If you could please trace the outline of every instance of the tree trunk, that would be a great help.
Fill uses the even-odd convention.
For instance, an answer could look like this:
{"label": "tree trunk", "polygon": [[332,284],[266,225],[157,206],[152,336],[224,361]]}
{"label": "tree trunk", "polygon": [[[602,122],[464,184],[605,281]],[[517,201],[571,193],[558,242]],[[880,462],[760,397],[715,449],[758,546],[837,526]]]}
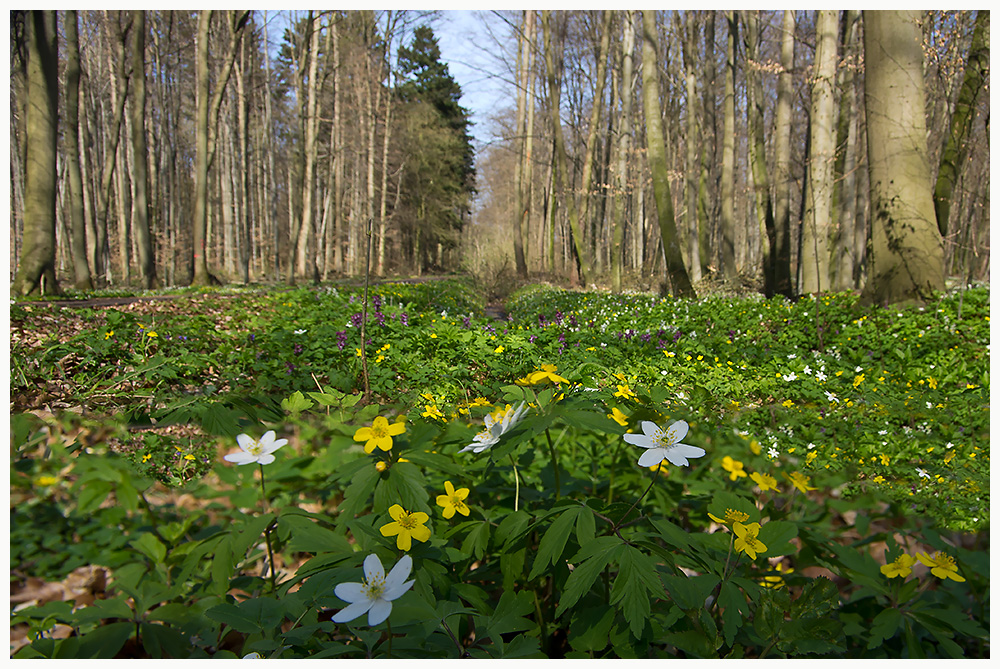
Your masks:
{"label": "tree trunk", "polygon": [[906,302],[922,302],[932,299],[934,290],[944,290],[943,244],[935,216],[926,137],[925,102],[921,40],[918,11],[864,11],[865,94],[872,229],[872,249],[868,282],[863,296],[866,303],[887,304]]}
{"label": "tree trunk", "polygon": [[624,19],[624,29],[622,41],[622,69],[620,89],[621,107],[617,147],[617,169],[612,217],[613,223],[613,236],[611,261],[613,288],[614,292],[622,292],[622,268],[624,257],[623,245],[625,232],[626,193],[631,194],[628,178],[628,157],[631,137],[632,89],[634,70],[635,28],[635,11],[628,10],[623,13]]}
{"label": "tree trunk", "polygon": [[229,50],[223,61],[223,69],[218,78],[214,95],[210,91],[208,56],[208,38],[212,10],[200,10],[197,37],[197,104],[195,145],[196,149],[195,172],[195,202],[192,222],[193,242],[193,273],[191,286],[205,286],[219,281],[209,273],[206,256],[208,225],[208,172],[214,157],[216,140],[214,129],[217,125],[223,94],[232,70],[237,47],[249,16],[249,11],[231,14]]}
{"label": "tree trunk", "polygon": [[837,61],[837,10],[818,10],[816,21],[816,51],[812,79],[810,119],[809,190],[806,214],[803,224],[801,254],[802,282],[799,293],[806,294],[830,290],[829,269],[829,240],[831,228],[836,134],[836,109],[834,101],[834,83]]}
{"label": "tree trunk", "polygon": [[295,264],[295,275],[297,280],[316,281],[317,275],[313,242],[313,224],[315,181],[315,170],[317,151],[318,111],[317,107],[319,87],[318,79],[319,43],[321,28],[319,16],[309,13],[308,85],[306,111],[303,121],[304,125],[304,165],[302,185],[300,225],[297,237]]}
{"label": "tree trunk", "polygon": [[[834,185],[831,211],[833,215],[830,268],[832,289],[838,292],[854,288],[854,267],[859,260],[854,252],[857,199],[856,178],[858,115],[854,71],[851,66],[837,68],[837,87],[840,92],[836,138],[836,158],[834,164]],[[856,10],[845,10],[842,16],[841,31],[841,60],[851,60],[856,55],[860,12]]]}
{"label": "tree trunk", "polygon": [[987,88],[984,84],[989,73],[989,10],[980,9],[977,13],[970,50],[958,99],[951,121],[950,131],[941,156],[937,180],[934,190],[935,213],[939,231],[942,236],[948,235],[952,194],[962,167],[966,163],[967,141],[976,110],[978,95]]}
{"label": "tree trunk", "polygon": [[34,10],[28,12],[25,20],[27,44],[27,80],[25,100],[26,131],[25,200],[23,243],[12,290],[15,295],[52,295],[60,292],[55,276],[56,178],[58,99],[58,43],[55,10]]}
{"label": "tree trunk", "polygon": [[144,10],[133,10],[133,62],[132,69],[134,80],[132,119],[132,150],[133,154],[132,179],[135,190],[133,201],[133,224],[142,284],[145,289],[152,289],[157,283],[155,262],[150,231],[150,221],[148,199],[147,154],[145,123],[146,92],[145,81],[145,44],[146,26]]}
{"label": "tree trunk", "polygon": [[699,169],[698,150],[698,142],[699,134],[697,116],[698,102],[696,92],[697,80],[695,66],[697,47],[698,24],[694,13],[684,13],[683,32],[683,55],[686,95],[686,145],[685,168],[686,173],[685,190],[687,209],[687,222],[689,269],[692,282],[697,283],[702,279],[702,260],[700,256],[700,244],[698,220]]}
{"label": "tree trunk", "polygon": [[528,101],[529,54],[533,45],[531,28],[534,21],[534,10],[523,11],[522,28],[518,40],[518,68],[515,131],[515,141],[519,148],[514,178],[516,193],[516,206],[512,222],[514,251],[516,272],[520,278],[526,279],[528,275],[524,245],[525,234],[524,215],[526,208],[524,175],[526,150],[528,139],[525,129],[527,99]]}
{"label": "tree trunk", "polygon": [[551,121],[553,126],[555,171],[559,181],[560,188],[565,197],[572,239],[572,247],[581,285],[587,285],[590,280],[590,271],[589,264],[583,252],[577,206],[567,165],[567,158],[560,111],[561,81],[556,69],[554,48],[552,42],[552,31],[550,27],[550,11],[544,10],[541,17],[542,21],[544,49],[549,88]]}
{"label": "tree trunk", "polygon": [[[582,178],[580,190],[582,197],[581,218],[582,228],[588,227],[592,219],[590,208],[593,169],[597,144],[601,113],[604,103],[604,92],[607,67],[608,53],[610,49],[610,37],[612,12],[604,9],[601,23],[599,48],[596,57],[596,78],[594,82],[594,92],[591,105],[591,112],[588,128],[588,135],[583,163]],[[588,253],[587,264],[591,264],[596,254]],[[592,241],[596,241],[597,234],[592,235]]]}
{"label": "tree trunk", "polygon": [[791,271],[791,224],[790,195],[792,178],[791,174],[792,86],[795,44],[795,11],[786,9],[783,14],[780,44],[780,71],[778,76],[776,105],[774,125],[774,187],[775,237],[771,253],[774,292],[790,298],[793,294]]}
{"label": "tree trunk", "polygon": [[667,274],[672,294],[682,297],[694,297],[695,293],[685,268],[677,235],[669,183],[668,164],[662,126],[657,58],[658,49],[656,31],[655,14],[654,10],[643,10],[642,61],[642,81],[644,112],[646,127],[647,157],[651,174]]}
{"label": "tree trunk", "polygon": [[735,257],[735,198],[734,189],[735,167],[735,79],[737,34],[738,30],[735,12],[731,10],[725,12],[728,28],[726,66],[724,83],[723,122],[720,198],[721,207],[719,216],[722,272],[725,279],[734,280],[738,273]]}
{"label": "tree trunk", "polygon": [[74,287],[92,291],[94,287],[87,259],[86,226],[79,140],[79,97],[81,71],[78,34],[78,19],[76,10],[66,10],[64,17],[64,29],[67,47],[66,82],[66,125],[65,136],[69,185],[71,245],[74,274]]}
{"label": "tree trunk", "polygon": [[765,295],[771,296],[776,293],[776,272],[774,251],[777,245],[777,234],[772,206],[770,181],[767,169],[766,147],[764,125],[765,121],[764,104],[765,100],[758,59],[758,53],[760,41],[759,20],[756,10],[745,11],[747,64],[746,71],[748,104],[747,111],[749,156],[753,182],[756,215],[762,243],[762,269]]}

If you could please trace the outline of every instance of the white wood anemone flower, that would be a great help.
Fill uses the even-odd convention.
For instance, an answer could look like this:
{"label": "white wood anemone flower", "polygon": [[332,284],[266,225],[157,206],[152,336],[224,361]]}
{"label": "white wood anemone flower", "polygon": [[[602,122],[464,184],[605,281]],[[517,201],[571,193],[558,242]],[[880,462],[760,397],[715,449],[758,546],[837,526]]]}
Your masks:
{"label": "white wood anemone flower", "polygon": [[377,554],[371,554],[365,558],[363,566],[365,580],[361,583],[351,582],[341,583],[335,586],[334,594],[350,604],[332,617],[334,623],[347,623],[368,612],[368,624],[373,627],[388,619],[392,609],[392,601],[402,596],[413,586],[415,580],[405,581],[412,569],[412,558],[408,555],[404,555],[386,576]]}
{"label": "white wood anemone flower", "polygon": [[237,441],[241,451],[225,455],[224,460],[240,465],[257,463],[261,465],[272,463],[275,459],[274,452],[288,443],[288,439],[276,439],[276,432],[272,430],[265,433],[258,441],[246,434],[237,435]]}
{"label": "white wood anemone flower", "polygon": [[523,401],[516,410],[509,405],[504,409],[498,409],[484,417],[485,429],[476,435],[473,439],[473,443],[460,450],[459,453],[470,451],[477,453],[487,450],[497,443],[502,435],[514,427],[522,418],[527,409]]}
{"label": "white wood anemone flower", "polygon": [[638,465],[645,467],[651,467],[660,463],[665,459],[676,466],[687,466],[690,458],[698,458],[704,456],[706,452],[703,448],[681,443],[688,432],[689,426],[685,421],[677,421],[665,429],[650,421],[642,421],[641,426],[644,434],[627,434],[623,435],[626,442],[647,449],[639,458]]}

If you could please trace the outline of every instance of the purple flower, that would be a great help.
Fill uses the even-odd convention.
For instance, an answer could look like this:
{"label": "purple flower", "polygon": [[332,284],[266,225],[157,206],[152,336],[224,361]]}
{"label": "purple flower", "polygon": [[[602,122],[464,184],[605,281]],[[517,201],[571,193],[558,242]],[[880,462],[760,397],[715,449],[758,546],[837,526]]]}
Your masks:
{"label": "purple flower", "polygon": [[408,325],[408,317],[406,313],[402,313],[400,316],[400,321],[401,323],[404,327]]}
{"label": "purple flower", "polygon": [[362,324],[363,316],[362,312],[355,312],[351,317],[351,323],[353,327],[360,328]]}
{"label": "purple flower", "polygon": [[347,343],[347,335],[346,331],[338,331],[336,334],[338,349],[343,350]]}
{"label": "purple flower", "polygon": [[374,295],[372,299],[372,302],[376,310],[380,310],[382,304],[382,300],[380,295]]}

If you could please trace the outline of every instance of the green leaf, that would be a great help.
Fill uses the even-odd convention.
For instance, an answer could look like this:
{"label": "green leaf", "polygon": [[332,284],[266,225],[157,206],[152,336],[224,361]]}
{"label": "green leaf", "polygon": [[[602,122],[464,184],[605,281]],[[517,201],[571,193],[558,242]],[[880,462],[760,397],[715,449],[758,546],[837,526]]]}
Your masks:
{"label": "green leaf", "polygon": [[619,557],[619,572],[613,584],[610,604],[618,604],[635,638],[640,638],[650,613],[650,595],[660,598],[664,593],[663,586],[657,573],[655,560],[633,547],[625,545]]}
{"label": "green leaf", "polygon": [[102,480],[88,480],[81,488],[77,501],[77,507],[79,512],[84,515],[90,514],[96,511],[107,498],[113,488],[110,482]]}
{"label": "green leaf", "polygon": [[573,649],[582,652],[601,652],[608,646],[611,627],[615,619],[616,610],[608,606],[601,605],[597,606],[585,607],[574,613],[570,626],[568,641]]}
{"label": "green leaf", "polygon": [[365,459],[360,459],[359,462],[364,462],[364,466],[358,469],[351,480],[350,484],[344,492],[344,498],[338,508],[339,516],[350,518],[356,515],[368,506],[372,494],[380,478],[379,472]]}
{"label": "green leaf", "polygon": [[589,508],[583,507],[578,513],[576,523],[576,532],[577,542],[580,546],[584,546],[593,541],[596,533],[596,528],[595,517]]}
{"label": "green leaf", "polygon": [[527,528],[532,516],[522,509],[506,515],[499,524],[494,534],[495,541],[503,543],[502,551],[507,551],[513,544],[527,533]]}
{"label": "green leaf", "polygon": [[762,525],[758,536],[759,540],[763,542],[767,548],[766,552],[757,555],[767,557],[782,556],[795,553],[797,548],[790,541],[798,535],[798,528],[794,523],[786,521],[772,521]]}
{"label": "green leaf", "polygon": [[79,638],[79,645],[74,653],[74,659],[113,659],[124,645],[127,640],[134,634],[135,626],[130,622],[119,622],[101,626]]}
{"label": "green leaf", "polygon": [[675,646],[689,656],[696,658],[706,658],[715,657],[715,650],[711,640],[699,631],[691,630],[684,630],[686,631],[673,632],[666,635],[663,640],[668,644]]}
{"label": "green leaf", "polygon": [[691,577],[679,575],[665,574],[663,579],[673,602],[682,609],[689,610],[703,608],[706,600],[719,582],[719,577],[713,574],[705,574]]}
{"label": "green leaf", "polygon": [[310,408],[314,403],[310,400],[306,399],[301,391],[296,391],[287,398],[281,401],[281,408],[295,415]]}
{"label": "green leaf", "polygon": [[151,560],[154,565],[161,565],[165,560],[167,549],[152,533],[146,533],[137,539],[132,541],[130,544]]}
{"label": "green leaf", "polygon": [[154,624],[143,622],[140,626],[140,635],[143,647],[151,658],[185,658],[189,657],[191,645],[188,637],[177,630],[163,625]]}
{"label": "green leaf", "polygon": [[869,630],[870,635],[867,647],[869,650],[877,648],[896,634],[903,620],[901,615],[898,609],[890,607],[882,610],[872,621]]}
{"label": "green leaf", "polygon": [[[577,516],[581,509],[577,507],[563,512],[552,524],[543,536],[539,544],[539,549],[534,561],[528,580],[532,580],[541,574],[551,564],[555,564],[561,557]],[[589,514],[589,510],[583,510]]]}
{"label": "green leaf", "polygon": [[282,605],[274,599],[264,597],[242,601],[237,605],[226,602],[221,603],[207,610],[206,615],[211,619],[227,625],[233,629],[244,634],[263,633],[268,633],[277,628],[284,616]]}
{"label": "green leaf", "polygon": [[685,551],[690,547],[689,534],[677,525],[665,519],[660,518],[651,520],[653,525],[659,532],[660,537],[670,546],[678,550]]}
{"label": "green leaf", "polygon": [[488,546],[491,526],[488,521],[484,521],[475,523],[475,527],[469,532],[462,544],[461,549],[464,552],[475,555],[477,559],[482,559]]}
{"label": "green leaf", "polygon": [[827,616],[832,609],[839,608],[839,593],[835,584],[829,579],[822,577],[818,577],[811,580],[804,586],[800,595],[792,602],[791,617],[796,620],[806,618],[818,618]]}
{"label": "green leaf", "polygon": [[527,590],[516,593],[507,591],[503,593],[492,616],[487,619],[485,626],[487,635],[498,645],[502,643],[500,635],[509,633],[529,630],[535,627],[535,622],[522,617],[531,613],[534,609],[534,601],[533,594]]}
{"label": "green leaf", "polygon": [[278,528],[282,535],[289,537],[285,548],[290,551],[314,553],[329,552],[351,552],[351,547],[347,539],[315,521],[305,517],[291,514],[283,514],[279,517]]}
{"label": "green leaf", "polygon": [[722,584],[719,597],[719,605],[722,611],[723,632],[727,646],[732,646],[736,635],[742,625],[743,618],[749,617],[749,608],[746,597],[734,583],[728,581]]}
{"label": "green leaf", "polygon": [[605,568],[611,561],[617,559],[626,546],[616,537],[599,537],[583,548],[573,557],[572,561],[577,564],[569,576],[561,593],[556,613],[556,618],[572,607],[590,590],[594,583]]}

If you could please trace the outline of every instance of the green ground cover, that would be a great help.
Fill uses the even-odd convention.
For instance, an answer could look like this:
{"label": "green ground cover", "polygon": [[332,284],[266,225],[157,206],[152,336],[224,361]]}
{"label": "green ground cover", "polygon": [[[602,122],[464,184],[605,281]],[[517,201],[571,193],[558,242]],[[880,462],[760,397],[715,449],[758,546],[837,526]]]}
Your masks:
{"label": "green ground cover", "polygon": [[[87,309],[23,303],[11,306],[11,526],[12,656],[25,657],[378,657],[989,657],[989,287],[950,293],[924,308],[863,308],[851,293],[798,300],[713,296],[694,301],[529,286],[490,312],[467,282],[449,281],[374,286],[366,305],[361,287],[188,292],[173,299]],[[268,430],[286,444],[259,460]],[[248,466],[222,459],[249,448]],[[381,586],[372,554],[390,575]],[[372,396],[363,397],[365,368]]]}

